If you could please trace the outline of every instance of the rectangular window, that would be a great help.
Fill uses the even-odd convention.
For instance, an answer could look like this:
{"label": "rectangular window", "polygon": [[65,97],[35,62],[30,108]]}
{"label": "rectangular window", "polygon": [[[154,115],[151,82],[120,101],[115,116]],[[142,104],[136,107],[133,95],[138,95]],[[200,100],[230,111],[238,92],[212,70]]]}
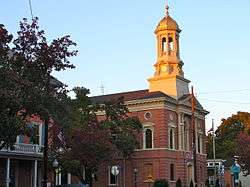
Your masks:
{"label": "rectangular window", "polygon": [[198,146],[197,144],[198,149],[198,151],[197,149],[198,153],[202,153],[202,134],[199,134],[197,140],[197,142]]}
{"label": "rectangular window", "polygon": [[198,153],[200,153],[201,152],[200,147],[200,136],[198,136]]}
{"label": "rectangular window", "polygon": [[27,128],[29,129],[30,133],[29,142],[27,143],[32,144],[39,144],[39,124],[35,123],[34,123],[30,122],[32,123],[27,124]]}
{"label": "rectangular window", "polygon": [[169,147],[170,149],[174,149],[174,145],[175,147],[174,142],[174,130],[172,127],[169,131]]}
{"label": "rectangular window", "polygon": [[175,177],[174,174],[175,176],[174,169],[174,164],[170,164],[170,181],[175,181]]}
{"label": "rectangular window", "polygon": [[18,142],[16,143],[21,143],[21,144],[25,143],[24,135],[18,135]]}
{"label": "rectangular window", "polygon": [[152,148],[152,141],[153,137],[152,136],[153,134],[151,129],[146,129],[145,136],[145,144],[146,142],[145,148],[148,149]]}

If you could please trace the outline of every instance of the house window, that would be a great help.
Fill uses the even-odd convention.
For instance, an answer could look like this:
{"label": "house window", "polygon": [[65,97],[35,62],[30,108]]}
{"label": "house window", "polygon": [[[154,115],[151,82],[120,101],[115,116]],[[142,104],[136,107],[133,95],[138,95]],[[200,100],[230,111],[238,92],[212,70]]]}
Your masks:
{"label": "house window", "polygon": [[26,144],[40,144],[42,136],[41,138],[41,127],[40,127],[41,125],[37,123],[31,122],[27,124],[27,134],[21,134],[17,136],[17,141],[16,141],[17,143]]}
{"label": "house window", "polygon": [[25,143],[25,139],[24,135],[18,135],[17,142],[17,143],[21,143],[21,144]]}
{"label": "house window", "polygon": [[151,129],[146,129],[145,134],[145,148],[148,149],[152,148],[153,134]]}
{"label": "house window", "polygon": [[109,185],[114,186],[118,185],[118,181],[119,167],[117,166],[110,166],[109,169]]}
{"label": "house window", "polygon": [[175,139],[174,134],[174,128],[170,128],[169,133],[169,147],[170,149],[174,149],[175,145],[175,142],[174,137]]}
{"label": "house window", "polygon": [[29,138],[29,143],[32,144],[39,144],[39,138],[40,140],[39,133],[39,124],[33,123],[29,123],[27,126],[30,132],[31,132],[30,136],[31,135]]}
{"label": "house window", "polygon": [[175,181],[175,175],[174,168],[174,164],[170,164],[170,181]]}

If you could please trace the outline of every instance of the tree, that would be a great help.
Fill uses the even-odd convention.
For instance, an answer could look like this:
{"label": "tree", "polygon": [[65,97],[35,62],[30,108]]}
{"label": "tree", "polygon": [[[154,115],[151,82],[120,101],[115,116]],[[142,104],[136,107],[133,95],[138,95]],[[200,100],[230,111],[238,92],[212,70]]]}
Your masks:
{"label": "tree", "polygon": [[120,99],[104,102],[100,109],[105,112],[105,119],[101,122],[102,126],[109,129],[111,136],[111,141],[116,147],[118,151],[121,155],[124,158],[130,158],[136,148],[138,148],[139,144],[138,140],[137,140],[136,136],[140,131],[142,128],[142,126],[140,122],[137,117],[129,117],[128,114],[128,110],[124,104],[123,98],[118,98]]}
{"label": "tree", "polygon": [[[30,25],[25,18],[20,24],[20,31],[16,32],[18,33],[17,38],[13,40],[13,36],[5,29],[4,25],[0,25],[0,74],[1,78],[0,83],[0,94],[1,106],[0,110],[1,120],[0,138],[3,143],[1,147],[9,147],[15,143],[14,139],[22,129],[20,125],[24,125],[28,116],[34,115],[39,116],[42,120],[47,121],[51,118],[55,120],[59,120],[57,112],[61,111],[62,100],[66,97],[65,85],[52,77],[51,73],[54,71],[59,71],[75,67],[69,62],[68,58],[76,55],[77,51],[71,51],[68,49],[77,44],[70,40],[69,36],[67,36],[54,40],[49,44],[46,39],[44,31],[39,29],[38,23],[38,19],[35,17]],[[6,131],[6,129],[10,129],[14,131],[3,132],[2,130]],[[9,137],[15,137],[10,139]]]}
{"label": "tree", "polygon": [[21,91],[20,84],[23,83],[19,78],[19,75],[14,72],[11,68],[11,65],[9,64],[10,56],[9,57],[10,46],[9,46],[13,38],[4,27],[4,25],[0,25],[0,78],[1,76],[0,85],[0,104],[1,102],[0,109],[0,143],[1,141],[0,149],[5,147],[7,148],[12,147],[16,139],[16,135],[21,133],[22,128],[23,124],[23,120],[22,116],[16,114],[21,110],[22,97],[21,99],[18,95],[22,94]]}
{"label": "tree", "polygon": [[249,175],[250,173],[250,135],[246,133],[240,133],[237,137],[236,143],[237,142],[236,154],[238,157],[238,161],[241,167],[241,171],[246,175]]}
{"label": "tree", "polygon": [[176,187],[182,187],[182,182],[180,178],[179,178],[176,183]]}
{"label": "tree", "polygon": [[0,124],[1,128],[0,137],[2,144],[0,148],[6,147],[7,148],[11,147],[15,142],[15,137],[24,131],[27,118],[33,115],[37,116],[44,121],[45,128],[44,159],[44,186],[46,185],[47,177],[47,143],[48,137],[46,132],[48,131],[48,124],[50,120],[57,121],[61,124],[64,122],[60,116],[66,112],[65,101],[67,104],[66,86],[52,76],[52,71],[59,71],[75,67],[70,63],[69,58],[76,55],[78,51],[70,51],[71,47],[77,45],[71,41],[69,36],[65,36],[48,43],[43,30],[39,30],[38,19],[35,17],[30,25],[26,19],[20,22],[20,31],[17,32],[17,38],[12,40],[13,37],[8,32],[3,25],[0,25],[0,74],[1,78],[0,83],[0,96],[1,101],[0,116]]}
{"label": "tree", "polygon": [[[122,154],[127,157],[131,156],[137,144],[136,138],[136,134],[142,126],[139,121],[139,120],[134,117],[129,117],[126,115],[127,111],[122,99],[115,101],[99,104],[93,103],[87,95],[89,94],[89,90],[77,87],[73,89],[77,97],[70,103],[70,117],[71,125],[68,127],[64,127],[64,130],[66,138],[66,143],[64,151],[61,155],[56,155],[60,161],[62,169],[78,177],[81,182],[85,184],[89,184],[92,186],[93,177],[97,171],[99,165],[103,162],[116,157]],[[98,119],[97,112],[102,112],[106,114],[103,120]],[[82,176],[84,172],[86,176]]]}
{"label": "tree", "polygon": [[189,187],[194,187],[194,184],[192,178],[189,185]]}
{"label": "tree", "polygon": [[154,186],[155,187],[168,187],[169,185],[167,180],[165,179],[157,179],[156,181],[155,179]]}
{"label": "tree", "polygon": [[[222,123],[221,124],[218,128],[215,133],[215,142],[216,154],[216,158],[226,159],[227,160],[226,165],[228,166],[232,165],[233,161],[233,158],[235,154],[236,148],[238,145],[236,141],[237,136],[242,132],[247,131],[245,132],[249,131],[250,123],[250,113],[244,112],[239,112],[235,115],[232,115],[232,116],[226,119],[222,119]],[[212,134],[208,134],[208,158],[213,158],[213,152],[212,145],[213,147],[212,138]]]}

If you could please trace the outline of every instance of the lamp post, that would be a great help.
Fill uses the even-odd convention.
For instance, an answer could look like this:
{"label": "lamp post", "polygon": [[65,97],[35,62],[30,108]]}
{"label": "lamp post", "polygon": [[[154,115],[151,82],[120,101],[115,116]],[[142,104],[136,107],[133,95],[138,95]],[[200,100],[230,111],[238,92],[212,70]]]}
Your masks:
{"label": "lamp post", "polygon": [[54,186],[56,186],[57,182],[56,184],[57,178],[57,174],[56,169],[58,168],[59,164],[57,160],[58,159],[55,159],[52,164],[52,165],[54,169]]}
{"label": "lamp post", "polygon": [[134,168],[134,187],[137,187],[137,174],[138,172],[137,168]]}

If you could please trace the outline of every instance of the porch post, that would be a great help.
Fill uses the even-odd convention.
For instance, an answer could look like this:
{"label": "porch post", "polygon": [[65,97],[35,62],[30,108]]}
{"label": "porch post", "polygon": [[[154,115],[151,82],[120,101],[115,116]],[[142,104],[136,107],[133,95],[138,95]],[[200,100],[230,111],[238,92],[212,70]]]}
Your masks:
{"label": "porch post", "polygon": [[58,170],[58,185],[61,185],[61,179],[62,175],[59,169]]}
{"label": "porch post", "polygon": [[71,173],[68,173],[67,176],[67,184],[71,184]]}
{"label": "porch post", "polygon": [[6,172],[6,187],[9,187],[10,185],[10,158],[7,158]]}
{"label": "porch post", "polygon": [[34,178],[33,187],[37,187],[37,160],[35,160],[34,163]]}

